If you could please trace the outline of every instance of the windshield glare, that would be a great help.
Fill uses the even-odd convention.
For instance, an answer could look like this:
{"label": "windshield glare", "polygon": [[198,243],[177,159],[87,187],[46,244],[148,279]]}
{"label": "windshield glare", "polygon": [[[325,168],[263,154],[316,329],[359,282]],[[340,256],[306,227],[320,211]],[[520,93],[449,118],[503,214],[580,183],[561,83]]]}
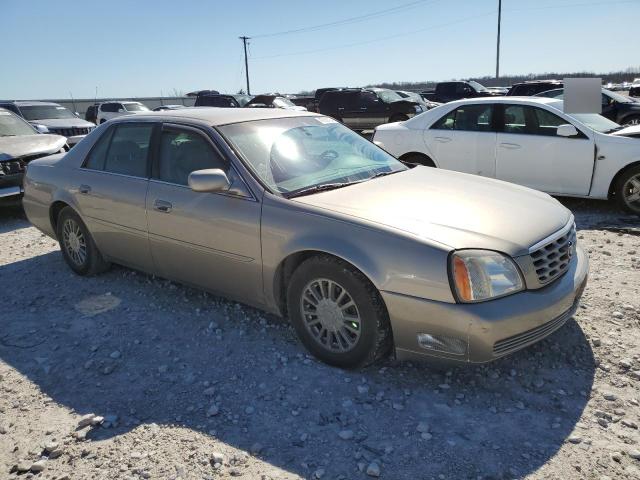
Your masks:
{"label": "windshield glare", "polygon": [[382,89],[384,90],[376,90],[375,93],[383,102],[388,103],[395,102],[393,101],[403,100],[403,98],[399,94],[394,91],[390,90],[386,90]]}
{"label": "windshield glare", "polygon": [[279,107],[283,107],[296,106],[288,99],[283,97],[279,97],[274,99],[272,103],[276,106]]}
{"label": "windshield glare", "polygon": [[50,119],[60,119],[77,118],[74,114],[65,107],[53,105],[35,105],[33,106],[20,106],[20,111],[26,120],[32,121]]}
{"label": "windshield glare", "polygon": [[569,115],[590,128],[597,131],[602,133],[606,133],[613,130],[621,128],[620,125],[606,118],[601,115],[593,113],[585,113],[583,114],[569,114]]}
{"label": "windshield glare", "polygon": [[7,136],[12,136],[33,135],[37,133],[33,127],[29,124],[17,116],[5,111],[0,110],[0,137]]}
{"label": "windshield glare", "polygon": [[244,158],[248,165],[264,184],[277,193],[285,194],[324,184],[349,183],[366,180],[377,174],[405,170],[405,166],[378,147],[351,130],[332,119],[325,117],[297,117],[246,122],[219,127],[220,131]]}
{"label": "windshield glare", "polygon": [[127,111],[149,111],[149,109],[145,106],[141,104],[137,103],[125,103],[123,105]]}
{"label": "windshield glare", "polygon": [[473,81],[469,81],[468,83],[478,92],[487,91],[487,89],[482,85],[477,82]]}

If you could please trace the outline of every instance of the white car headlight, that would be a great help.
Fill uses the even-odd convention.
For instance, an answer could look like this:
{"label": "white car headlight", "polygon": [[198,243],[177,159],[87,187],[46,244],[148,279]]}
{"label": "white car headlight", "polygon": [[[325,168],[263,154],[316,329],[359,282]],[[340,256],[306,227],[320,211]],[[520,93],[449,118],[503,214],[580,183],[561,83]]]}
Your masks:
{"label": "white car headlight", "polygon": [[414,106],[416,113],[421,113],[423,110],[422,106],[418,105],[416,105]]}
{"label": "white car headlight", "polygon": [[518,292],[524,289],[524,282],[521,274],[516,264],[510,257],[497,252],[486,250],[462,250],[453,253],[450,258],[450,277],[457,297],[460,302],[471,303],[497,298]]}

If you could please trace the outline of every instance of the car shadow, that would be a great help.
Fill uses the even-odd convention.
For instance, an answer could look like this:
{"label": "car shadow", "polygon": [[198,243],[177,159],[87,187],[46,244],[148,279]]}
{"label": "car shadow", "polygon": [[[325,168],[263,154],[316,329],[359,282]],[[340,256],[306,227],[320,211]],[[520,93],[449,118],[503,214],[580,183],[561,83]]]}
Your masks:
{"label": "car shadow", "polygon": [[[170,424],[192,429],[248,452],[257,444],[264,446],[258,455],[263,461],[309,479],[320,466],[329,478],[363,476],[357,470],[375,459],[381,464],[383,478],[477,478],[512,478],[528,475],[552,458],[576,426],[585,408],[593,383],[595,367],[593,354],[578,323],[573,321],[539,344],[489,365],[435,370],[428,364],[399,363],[390,359],[359,371],[344,371],[326,366],[309,357],[286,322],[253,309],[159,279],[118,267],[98,277],[84,278],[72,274],[56,251],[0,267],[0,288],[6,300],[0,320],[0,359],[32,382],[56,402],[81,414],[91,412],[118,420],[109,428],[93,428],[89,438],[103,439],[121,435],[141,424]],[[338,432],[350,429],[354,438],[341,439]],[[32,285],[49,285],[46,290]]]}
{"label": "car shadow", "polygon": [[0,233],[6,233],[15,230],[25,228],[30,226],[28,222],[20,201],[18,200],[14,200],[0,199]]}

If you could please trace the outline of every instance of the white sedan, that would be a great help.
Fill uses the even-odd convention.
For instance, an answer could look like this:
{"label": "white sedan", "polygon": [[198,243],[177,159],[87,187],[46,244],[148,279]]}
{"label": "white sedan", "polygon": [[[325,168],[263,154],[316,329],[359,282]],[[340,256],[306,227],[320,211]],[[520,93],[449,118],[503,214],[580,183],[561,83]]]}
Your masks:
{"label": "white sedan", "polygon": [[640,215],[640,126],[623,127],[597,114],[564,114],[561,100],[532,97],[487,97],[450,102],[403,122],[381,125],[375,130],[373,142],[404,162],[453,170],[495,178],[531,187],[554,195],[616,200],[626,210]]}

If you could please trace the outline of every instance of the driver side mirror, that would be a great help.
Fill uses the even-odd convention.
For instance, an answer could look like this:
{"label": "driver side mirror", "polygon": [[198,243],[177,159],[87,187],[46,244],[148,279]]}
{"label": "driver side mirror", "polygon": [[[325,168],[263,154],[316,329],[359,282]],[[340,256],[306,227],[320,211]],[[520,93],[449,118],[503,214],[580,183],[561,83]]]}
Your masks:
{"label": "driver side mirror", "polygon": [[191,189],[196,192],[207,192],[211,193],[228,191],[231,186],[231,184],[227,176],[223,170],[219,169],[206,169],[191,172],[188,177],[188,184]]}
{"label": "driver side mirror", "polygon": [[579,134],[578,130],[572,125],[570,124],[562,124],[564,125],[559,125],[557,128],[557,136],[568,138],[578,136]]}

